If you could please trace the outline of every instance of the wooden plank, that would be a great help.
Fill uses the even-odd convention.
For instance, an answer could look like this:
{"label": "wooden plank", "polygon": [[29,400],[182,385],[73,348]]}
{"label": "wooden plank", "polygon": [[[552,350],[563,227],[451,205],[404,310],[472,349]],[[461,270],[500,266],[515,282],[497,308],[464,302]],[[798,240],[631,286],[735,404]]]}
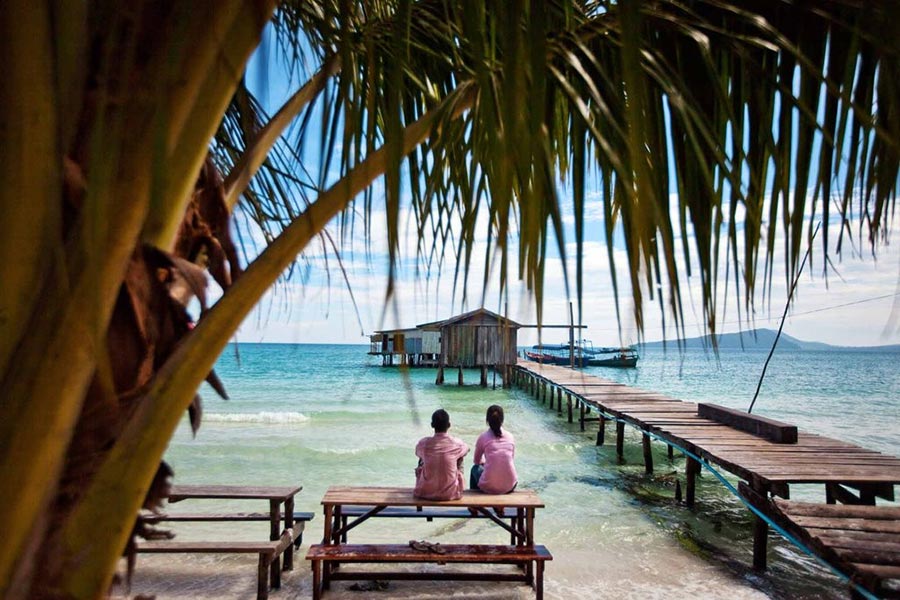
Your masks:
{"label": "wooden plank", "polygon": [[274,556],[280,541],[254,542],[226,541],[185,541],[155,540],[153,541],[140,541],[137,545],[137,551],[144,553],[266,553]]}
{"label": "wooden plank", "polygon": [[836,475],[840,472],[841,476],[849,475],[848,481],[867,482],[869,476],[877,476],[881,478],[870,481],[896,481],[900,484],[900,469],[871,465],[822,465],[806,464],[788,465],[783,464],[761,465],[753,469],[763,474],[777,474],[788,473]]}
{"label": "wooden plank", "polygon": [[860,531],[829,529],[810,527],[804,528],[813,536],[821,539],[828,538],[833,538],[841,540],[855,540],[863,542],[890,543],[898,541],[898,535],[894,533],[884,532]]}
{"label": "wooden plank", "polygon": [[821,460],[815,461],[816,454],[809,454],[805,456],[795,456],[785,455],[778,457],[770,455],[759,455],[755,457],[745,459],[748,464],[754,461],[758,461],[762,463],[791,465],[792,464],[810,464],[829,465],[853,467],[857,466],[861,469],[879,469],[884,472],[900,472],[900,464],[893,460],[885,460],[881,457],[875,457],[863,455],[849,456],[838,456],[820,455]]}
{"label": "wooden plank", "polygon": [[[837,450],[825,450],[814,447],[803,447],[781,446],[781,451],[774,450],[770,447],[732,449],[724,451],[737,456],[751,456],[767,455],[771,457],[778,456],[779,460],[795,457],[800,458],[808,457],[809,454],[816,454],[823,460],[863,460],[883,464],[900,466],[900,459],[890,456],[873,452],[860,452],[856,451],[844,452]],[[761,452],[760,449],[766,449],[768,453]]]}
{"label": "wooden plank", "polygon": [[302,486],[290,487],[278,486],[274,487],[262,486],[207,485],[177,485],[172,488],[168,498],[169,502],[176,502],[186,499],[279,499],[283,500],[295,495],[302,490]]}
{"label": "wooden plank", "polygon": [[331,486],[322,499],[322,504],[341,505],[374,505],[448,507],[482,507],[541,508],[545,506],[534,491],[518,489],[512,493],[500,495],[492,495],[474,491],[465,491],[460,500],[435,501],[415,497],[411,488]]}
{"label": "wooden plank", "polygon": [[[199,513],[141,514],[140,519],[145,522],[152,523],[165,521],[178,522],[213,522],[270,521],[270,514],[259,512],[240,512],[236,513]],[[308,512],[293,512],[293,521],[308,521],[314,519],[314,513]],[[282,520],[283,515],[279,515],[279,521]]]}
{"label": "wooden plank", "polygon": [[900,579],[900,567],[895,566],[863,564],[856,563],[852,565],[859,571],[875,577],[879,579],[893,580]]}
{"label": "wooden plank", "polygon": [[897,484],[897,476],[882,476],[875,474],[868,474],[855,476],[851,470],[846,473],[841,473],[833,475],[829,475],[820,473],[800,473],[796,472],[776,474],[772,473],[757,473],[757,475],[770,483],[786,483],[790,484],[813,483],[836,483],[850,485],[872,483],[886,483]]}
{"label": "wooden plank", "polygon": [[[886,541],[867,539],[857,539],[839,535],[834,535],[818,536],[821,542],[831,547],[848,550],[867,551],[876,551],[886,553],[893,553],[900,559],[900,536],[890,534],[886,535],[893,535],[893,540]],[[876,561],[860,561],[853,562],[878,562]]]}
{"label": "wooden plank", "polygon": [[850,518],[829,518],[799,515],[790,517],[792,521],[803,527],[812,527],[822,529],[828,529],[877,532],[896,534],[900,534],[900,522],[894,521],[872,519]]}
{"label": "wooden plank", "polygon": [[839,518],[843,517],[854,518],[862,518],[874,520],[900,520],[900,507],[886,506],[827,505],[812,503],[777,500],[776,504],[781,511],[790,516],[813,516],[831,518]]}
{"label": "wooden plank", "polygon": [[708,450],[720,452],[727,452],[731,454],[766,455],[786,455],[812,453],[851,457],[858,455],[871,455],[872,451],[857,449],[836,447],[832,449],[824,449],[819,446],[793,445],[781,445],[737,442],[733,443],[724,443],[714,442],[707,445]]}
{"label": "wooden plank", "polygon": [[415,550],[408,544],[319,544],[310,546],[306,556],[306,560],[333,560],[343,562],[464,562],[493,563],[516,562],[534,560],[545,561],[552,560],[552,556],[545,546],[540,545],[528,546],[468,544],[439,544],[440,548],[444,552],[423,551]]}
{"label": "wooden plank", "polygon": [[798,438],[798,430],[796,426],[760,416],[747,413],[719,405],[708,403],[699,403],[697,415],[714,420],[753,434],[777,443],[788,444],[796,443]]}
{"label": "wooden plank", "polygon": [[853,563],[864,563],[874,565],[884,565],[900,567],[900,552],[881,551],[873,549],[854,549],[838,548],[832,547],[836,554],[843,560]]}

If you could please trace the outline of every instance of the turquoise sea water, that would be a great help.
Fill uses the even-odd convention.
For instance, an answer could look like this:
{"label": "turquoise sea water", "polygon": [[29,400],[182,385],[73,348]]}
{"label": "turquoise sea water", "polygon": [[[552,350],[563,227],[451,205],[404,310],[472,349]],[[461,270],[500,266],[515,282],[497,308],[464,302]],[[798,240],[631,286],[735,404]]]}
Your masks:
{"label": "turquoise sea water", "polygon": [[[484,427],[484,411],[490,403],[505,406],[507,428],[516,435],[520,486],[536,489],[546,504],[536,520],[537,537],[555,556],[546,573],[547,598],[668,598],[676,595],[706,598],[842,598],[846,594],[838,579],[778,537],[770,538],[770,571],[761,575],[751,570],[751,521],[748,511],[709,473],[701,477],[694,511],[674,502],[675,479],[684,480],[684,459],[667,460],[662,444],[654,444],[656,474],[644,476],[639,435],[627,431],[624,465],[617,462],[613,444],[595,447],[595,428],[584,433],[522,390],[479,388],[477,371],[466,372],[466,385],[458,388],[454,372],[445,386],[434,386],[435,369],[402,370],[380,367],[380,359],[366,355],[367,346],[245,344],[227,349],[216,368],[232,399],[224,401],[204,387],[205,415],[196,439],[184,419],[165,456],[176,472],[176,483],[281,485],[302,484],[296,509],[320,513],[318,502],[329,485],[413,485],[414,442],[429,433],[430,412],[441,406],[451,413],[452,433],[473,444]],[[891,354],[824,352],[775,353],[753,413],[795,423],[803,429],[896,455],[900,433],[900,356]],[[701,351],[645,351],[636,370],[593,368],[588,372],[684,400],[709,401],[746,410],[767,354],[724,350],[718,357]],[[223,555],[140,556],[132,593],[156,594],[158,598],[239,598],[255,596],[255,558]],[[353,532],[351,542],[421,539],[446,542],[473,540],[504,543],[502,532],[482,522],[456,521],[425,523],[384,519],[371,521]],[[346,582],[335,582],[330,598],[433,598],[532,598],[530,588],[509,584],[396,582],[387,593],[350,592]],[[178,526],[181,538],[266,539],[266,525],[212,525]],[[305,544],[280,590],[271,592],[272,599],[311,597],[311,574],[304,560]],[[321,514],[308,527],[304,544],[322,537]],[[822,489],[810,485],[795,492],[793,497],[822,499]],[[266,507],[241,504],[233,508],[262,510]]]}

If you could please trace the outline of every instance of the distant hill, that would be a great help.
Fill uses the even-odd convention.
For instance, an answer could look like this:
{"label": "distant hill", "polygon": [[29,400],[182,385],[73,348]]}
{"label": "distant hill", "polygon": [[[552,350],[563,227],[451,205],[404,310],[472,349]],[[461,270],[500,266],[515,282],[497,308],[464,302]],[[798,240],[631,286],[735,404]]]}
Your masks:
{"label": "distant hill", "polygon": [[[778,332],[768,329],[756,329],[740,333],[723,334],[716,336],[718,341],[718,347],[723,350],[770,350]],[[778,350],[811,351],[878,352],[895,352],[900,353],[900,344],[877,346],[858,347],[850,346],[839,346],[818,342],[803,341],[783,333],[778,342]],[[683,340],[684,346],[689,349],[712,348],[710,335]],[[652,349],[664,347],[661,341],[643,343],[642,348]],[[668,339],[667,344],[670,349],[677,348],[677,341]]]}

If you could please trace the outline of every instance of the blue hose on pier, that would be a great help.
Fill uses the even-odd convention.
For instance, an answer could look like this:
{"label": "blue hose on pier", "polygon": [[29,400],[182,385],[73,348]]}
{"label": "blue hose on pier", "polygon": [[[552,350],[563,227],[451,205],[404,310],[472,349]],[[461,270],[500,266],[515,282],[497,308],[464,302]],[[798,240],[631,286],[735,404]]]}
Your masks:
{"label": "blue hose on pier", "polygon": [[[878,597],[855,582],[847,575],[820,557],[809,548],[772,520],[766,515],[747,501],[738,491],[720,472],[707,462],[693,453],[652,432],[640,429],[641,432],[678,450],[687,456],[695,460],[709,471],[756,516],[764,521],[781,536],[818,562],[826,567],[840,579],[854,588],[855,592],[867,600],[879,600]],[[626,420],[607,414],[594,405],[594,407],[605,419],[630,425]]]}

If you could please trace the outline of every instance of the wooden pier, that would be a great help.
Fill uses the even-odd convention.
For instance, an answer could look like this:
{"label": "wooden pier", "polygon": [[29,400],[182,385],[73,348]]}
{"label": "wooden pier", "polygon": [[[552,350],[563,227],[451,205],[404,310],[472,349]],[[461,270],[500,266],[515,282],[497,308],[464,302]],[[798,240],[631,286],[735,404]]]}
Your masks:
{"label": "wooden pier", "polygon": [[[789,499],[791,484],[819,484],[824,487],[822,508],[838,503],[846,505],[869,505],[870,519],[891,522],[894,531],[879,531],[879,540],[892,550],[868,557],[876,562],[861,563],[848,560],[835,561],[835,552],[822,549],[830,546],[827,541],[808,544],[813,551],[872,592],[887,597],[900,597],[900,530],[893,519],[897,508],[875,506],[877,498],[894,502],[896,485],[900,485],[900,459],[841,441],[797,430],[793,426],[719,407],[682,401],[566,368],[519,360],[516,371],[516,383],[544,402],[571,423],[577,420],[584,431],[589,423],[598,423],[597,446],[605,443],[607,420],[615,422],[617,455],[623,455],[625,425],[641,430],[644,463],[647,474],[653,472],[651,445],[655,438],[666,442],[670,459],[677,447],[742,479],[742,492],[754,506],[778,523],[785,522],[785,505],[776,505],[774,497]],[[753,565],[760,570],[766,567],[767,523],[756,516],[754,528]],[[702,465],[694,458],[686,455],[685,502],[689,507],[695,504],[695,481]],[[841,512],[837,511],[831,524],[834,529],[853,529],[852,516],[847,523],[839,523]],[[805,531],[799,538],[808,540],[817,536],[817,531]],[[680,486],[676,487],[676,496],[680,496]]]}

